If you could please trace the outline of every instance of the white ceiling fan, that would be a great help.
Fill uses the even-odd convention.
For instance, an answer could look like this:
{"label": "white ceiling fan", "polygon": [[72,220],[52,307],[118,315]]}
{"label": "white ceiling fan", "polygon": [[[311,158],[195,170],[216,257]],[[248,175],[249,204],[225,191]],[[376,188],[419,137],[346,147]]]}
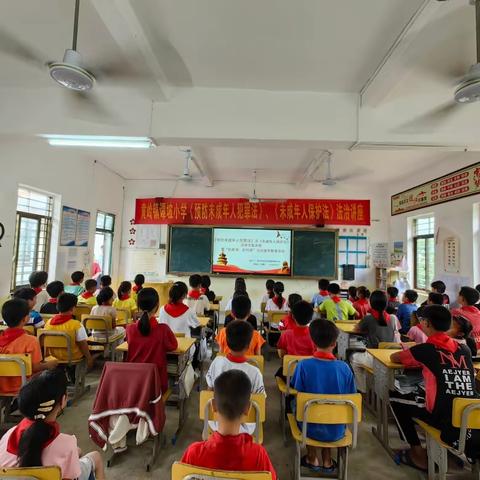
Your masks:
{"label": "white ceiling fan", "polygon": [[190,161],[192,161],[192,151],[189,147],[188,149],[180,150],[185,153],[185,163],[184,167],[183,172],[180,176],[177,177],[177,181],[178,180],[186,182],[190,182],[202,178],[200,177],[196,177],[191,174],[190,169]]}
{"label": "white ceiling fan", "polygon": [[358,177],[362,175],[361,171],[357,174],[353,175],[333,176],[332,173],[332,152],[328,151],[325,151],[325,156],[322,161],[320,165],[324,164],[326,165],[325,170],[325,177],[320,179],[316,179],[315,181],[329,187],[334,186],[339,182],[344,181],[350,179],[354,177]]}

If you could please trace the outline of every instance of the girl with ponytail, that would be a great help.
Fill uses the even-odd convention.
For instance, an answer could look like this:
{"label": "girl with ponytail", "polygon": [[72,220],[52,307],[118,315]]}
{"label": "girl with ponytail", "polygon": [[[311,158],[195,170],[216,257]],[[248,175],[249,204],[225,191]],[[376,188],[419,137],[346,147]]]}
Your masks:
{"label": "girl with ponytail", "polygon": [[283,297],[284,289],[284,284],[281,282],[275,282],[273,289],[274,297],[268,300],[265,310],[268,311],[284,310],[288,310],[287,304],[287,300]]}
{"label": "girl with ponytail", "polygon": [[117,293],[118,297],[114,300],[113,305],[116,309],[120,309],[129,310],[132,316],[133,317],[137,310],[137,304],[135,299],[132,295],[132,287],[131,282],[127,281],[123,281],[119,286]]}
{"label": "girl with ponytail", "polygon": [[[397,316],[387,313],[388,298],[385,292],[377,290],[370,295],[370,311],[356,326],[356,333],[364,335],[364,343],[366,348],[378,348],[379,342],[400,342],[400,336],[398,330],[399,326]],[[350,361],[353,370],[355,374],[358,390],[362,392],[366,392],[366,377],[364,367],[373,368],[373,357],[365,351],[352,354]]]}
{"label": "girl with ponytail", "polygon": [[91,452],[80,458],[76,436],[60,433],[60,426],[56,421],[57,417],[65,407],[67,402],[67,380],[62,370],[58,369],[43,372],[32,378],[20,391],[18,399],[19,409],[25,418],[16,426],[9,430],[0,440],[0,467],[28,467],[57,466],[61,468],[62,478],[87,480],[93,476],[100,480],[105,478],[102,458],[98,452]]}
{"label": "girl with ponytail", "polygon": [[146,287],[139,291],[137,298],[138,307],[140,315],[140,319],[136,322],[127,326],[126,332],[128,347],[127,362],[148,363],[156,364],[158,369],[162,385],[162,392],[166,391],[168,387],[167,366],[167,353],[175,350],[178,345],[176,337],[168,325],[164,323],[160,324],[155,316],[159,307],[159,296],[156,290],[150,287]]}

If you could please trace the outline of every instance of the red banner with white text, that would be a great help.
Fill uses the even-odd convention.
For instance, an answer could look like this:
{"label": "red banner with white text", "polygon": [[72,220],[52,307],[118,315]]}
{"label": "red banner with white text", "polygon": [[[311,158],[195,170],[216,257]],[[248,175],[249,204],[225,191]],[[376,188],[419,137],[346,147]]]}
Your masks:
{"label": "red banner with white text", "polygon": [[283,201],[264,201],[255,203],[243,198],[152,198],[136,199],[135,224],[177,224],[200,225],[370,225],[370,200],[303,199],[287,199]]}

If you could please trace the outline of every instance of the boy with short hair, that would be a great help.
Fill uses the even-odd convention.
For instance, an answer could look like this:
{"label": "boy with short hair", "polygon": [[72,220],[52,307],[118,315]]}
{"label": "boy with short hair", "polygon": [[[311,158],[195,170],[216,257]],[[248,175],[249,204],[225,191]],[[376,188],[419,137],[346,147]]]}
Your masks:
{"label": "boy with short hair", "polygon": [[[58,299],[57,306],[59,313],[50,319],[45,326],[45,330],[59,331],[67,333],[72,340],[71,344],[72,352],[72,360],[78,360],[85,356],[88,367],[93,366],[93,360],[90,353],[87,341],[87,334],[83,325],[77,320],[73,319],[73,312],[74,308],[77,304],[77,296],[67,293],[62,293]],[[61,360],[68,360],[66,349],[60,348],[50,348],[48,354],[53,356]]]}
{"label": "boy with short hair", "polygon": [[[19,298],[15,298],[5,302],[2,307],[2,316],[8,326],[0,336],[0,354],[30,354],[32,362],[32,372],[35,373],[43,370],[56,368],[58,361],[43,362],[41,351],[38,339],[34,336],[27,333],[23,328],[28,322],[30,309],[26,300]],[[19,390],[21,386],[21,379],[16,377],[0,377],[0,395],[9,395],[16,394]]]}
{"label": "boy with short hair", "polygon": [[217,377],[214,383],[214,393],[213,408],[218,417],[218,431],[213,433],[206,441],[192,443],[183,454],[181,462],[200,467],[218,470],[245,471],[267,471],[271,472],[273,480],[277,480],[277,475],[263,446],[253,442],[251,435],[244,433],[240,433],[242,416],[248,413],[250,407],[251,383],[248,377],[242,370],[229,370]]}
{"label": "boy with short hair", "polygon": [[[416,345],[407,350],[396,352],[391,355],[391,361],[409,367],[422,367],[425,384],[425,399],[423,403],[406,402],[405,397],[397,393],[392,394],[391,405],[400,429],[412,449],[400,452],[399,459],[402,463],[427,471],[427,452],[422,447],[416,431],[414,419],[419,419],[441,430],[441,439],[450,445],[459,438],[459,429],[453,428],[451,419],[453,400],[458,397],[474,398],[478,396],[475,389],[475,372],[468,346],[459,344],[445,333],[450,329],[452,316],[449,310],[439,305],[431,305],[422,308],[420,319],[423,331],[428,337],[426,343]],[[466,456],[470,458],[477,458],[479,441],[478,434],[471,430],[472,437],[467,436]]]}
{"label": "boy with short hair", "polygon": [[370,304],[369,300],[371,292],[364,286],[360,286],[357,290],[357,300],[353,303],[353,307],[358,311],[357,319],[362,319],[369,313],[370,309]]}
{"label": "boy with short hair", "polygon": [[434,292],[430,292],[427,299],[427,305],[444,305],[444,299],[442,294]]}
{"label": "boy with short hair", "polygon": [[48,302],[49,296],[44,287],[46,286],[48,278],[48,273],[45,271],[35,271],[30,274],[29,278],[29,282],[31,287],[35,292],[37,296],[36,300],[35,309],[38,312],[44,303]]}
{"label": "boy with short hair", "polygon": [[318,284],[319,292],[313,295],[312,300],[312,305],[315,309],[316,308],[326,300],[330,298],[329,295],[328,288],[330,283],[329,280],[325,279],[319,279]]}
{"label": "boy with short hair", "polygon": [[400,333],[406,335],[410,327],[410,321],[412,312],[416,311],[418,307],[415,303],[418,298],[418,293],[414,290],[409,289],[404,292],[402,304],[398,306],[397,313],[397,317],[401,325]]}
{"label": "boy with short hair", "polygon": [[71,281],[70,285],[65,286],[64,291],[67,293],[71,293],[77,296],[78,297],[84,290],[82,284],[84,280],[85,274],[81,271],[76,271],[71,274]]}
{"label": "boy with short hair", "polygon": [[58,298],[60,294],[64,292],[64,286],[63,282],[59,281],[53,281],[48,284],[46,290],[50,297],[47,303],[43,304],[40,310],[40,313],[47,314],[52,314],[54,315],[58,313],[57,306]]}
{"label": "boy with short hair", "polygon": [[194,274],[189,277],[189,281],[190,289],[187,296],[185,302],[188,306],[194,310],[197,316],[203,316],[207,310],[208,311],[210,307],[210,303],[206,295],[201,294],[202,278],[200,274]]}
{"label": "boy with short hair", "polygon": [[13,293],[13,298],[18,298],[22,299],[26,301],[30,311],[29,316],[30,317],[27,325],[32,325],[35,329],[42,328],[45,323],[42,317],[34,308],[36,301],[36,293],[32,288],[28,287],[24,287],[17,290]]}
{"label": "boy with short hair", "polygon": [[292,310],[294,305],[302,300],[301,294],[293,293],[289,295],[287,304],[288,308],[288,313],[282,319],[279,324],[279,330],[282,331],[292,329],[295,327],[295,322],[292,315]]}
{"label": "boy with short hair", "polygon": [[471,335],[475,342],[477,347],[477,350],[480,349],[480,310],[475,306],[480,298],[480,293],[475,289],[464,285],[460,290],[458,296],[458,303],[460,304],[460,308],[452,310],[452,316],[461,316],[469,320],[472,325],[472,331]]}
{"label": "boy with short hair", "polygon": [[78,296],[78,303],[82,304],[91,305],[92,307],[97,305],[97,301],[95,295],[97,287],[97,282],[93,279],[89,279],[85,281],[85,291]]}
{"label": "boy with short hair", "polygon": [[398,300],[399,291],[397,287],[387,287],[388,302],[387,307],[387,313],[392,314],[396,314],[398,308],[400,304]]}
{"label": "boy with short hair", "polygon": [[291,329],[283,331],[277,345],[278,353],[281,359],[286,355],[309,356],[313,354],[316,348],[311,338],[308,326],[313,317],[313,308],[311,304],[305,301],[301,301],[294,304],[291,312],[295,325]]}
{"label": "boy with short hair", "polygon": [[[442,304],[447,306],[451,303],[450,302],[449,296],[445,293],[446,291],[446,286],[444,282],[439,280],[437,281],[433,281],[430,286],[431,288],[431,293],[440,294],[442,297]],[[428,305],[428,300],[427,300],[421,304],[422,307]]]}
{"label": "boy with short hair", "polygon": [[[304,360],[298,363],[293,376],[291,384],[297,391],[314,394],[350,394],[357,393],[353,373],[346,363],[336,359],[333,353],[339,333],[337,328],[333,322],[323,319],[318,319],[311,322],[309,327],[311,337],[316,347],[313,358]],[[307,445],[307,454],[301,460],[301,465],[317,472],[332,474],[337,467],[331,456],[331,449],[327,448],[318,449]],[[332,442],[344,438],[346,425],[339,425],[307,424],[307,436],[318,441]]]}
{"label": "boy with short hair", "polygon": [[[232,314],[235,319],[238,320],[247,322],[250,316],[251,310],[251,302],[248,296],[239,295],[239,296],[233,298],[232,303]],[[248,355],[261,355],[261,349],[265,341],[258,331],[254,329],[249,346],[245,354]],[[226,340],[226,328],[222,328],[216,338],[217,344],[218,342],[220,352],[228,354],[231,351]]]}
{"label": "boy with short hair", "polygon": [[355,317],[358,313],[351,303],[340,298],[340,286],[336,283],[330,283],[328,287],[329,298],[323,301],[319,307],[319,313],[326,315],[327,320],[333,321],[342,320],[348,320],[350,315],[351,316]]}

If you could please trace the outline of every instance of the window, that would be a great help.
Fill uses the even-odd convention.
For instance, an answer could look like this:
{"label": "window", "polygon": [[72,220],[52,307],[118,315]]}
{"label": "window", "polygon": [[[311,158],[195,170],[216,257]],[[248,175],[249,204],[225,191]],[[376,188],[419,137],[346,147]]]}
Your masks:
{"label": "window", "polygon": [[339,265],[350,264],[355,265],[355,268],[367,268],[367,237],[361,236],[339,236]]}
{"label": "window", "polygon": [[12,288],[16,288],[19,286],[28,285],[29,276],[33,271],[40,270],[48,270],[49,252],[50,248],[53,206],[53,196],[23,187],[18,188],[17,207],[17,214],[15,240],[14,255],[14,273],[12,283]]}
{"label": "window", "polygon": [[414,250],[413,254],[414,260],[414,289],[427,290],[432,282],[434,278],[435,252],[434,227],[434,217],[422,217],[413,220],[413,246]]}
{"label": "window", "polygon": [[97,212],[94,252],[94,260],[100,268],[102,275],[110,275],[111,271],[112,255],[113,238],[115,219],[115,215],[102,212]]}

